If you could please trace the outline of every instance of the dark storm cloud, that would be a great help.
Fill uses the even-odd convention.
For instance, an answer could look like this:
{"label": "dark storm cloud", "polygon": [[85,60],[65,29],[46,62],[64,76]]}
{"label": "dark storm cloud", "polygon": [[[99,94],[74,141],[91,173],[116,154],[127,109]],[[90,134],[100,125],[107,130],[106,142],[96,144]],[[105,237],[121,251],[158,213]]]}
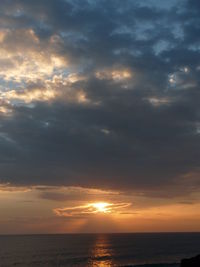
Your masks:
{"label": "dark storm cloud", "polygon": [[[199,187],[200,127],[199,89],[200,57],[198,28],[200,8],[197,1],[175,1],[167,6],[160,1],[125,1],[19,1],[2,1],[1,25],[4,32],[3,47],[12,53],[12,62],[7,64],[16,64],[14,45],[17,51],[32,51],[38,55],[42,53],[47,57],[53,55],[68,62],[67,66],[59,70],[63,76],[58,80],[49,77],[58,73],[47,71],[48,77],[42,77],[38,66],[38,80],[31,80],[23,78],[23,82],[12,85],[14,92],[3,94],[4,101],[8,98],[10,102],[2,103],[0,130],[0,161],[1,182],[10,182],[14,184],[41,184],[66,185],[137,190],[152,192],[172,187],[176,189],[173,194],[198,191]],[[85,78],[76,80],[69,84],[61,80],[72,71]],[[49,87],[55,95],[41,95],[44,91],[48,93]],[[6,109],[12,110],[11,114],[5,114]],[[3,73],[2,84],[7,82]]]}

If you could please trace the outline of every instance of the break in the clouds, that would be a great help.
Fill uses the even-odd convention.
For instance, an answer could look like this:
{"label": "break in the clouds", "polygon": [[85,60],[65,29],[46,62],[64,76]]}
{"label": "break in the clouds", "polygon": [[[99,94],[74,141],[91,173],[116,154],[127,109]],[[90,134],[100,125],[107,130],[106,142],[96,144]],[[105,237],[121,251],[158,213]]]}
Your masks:
{"label": "break in the clouds", "polygon": [[59,185],[135,191],[156,196],[168,196],[194,193],[198,191],[200,186],[199,174],[200,142],[200,37],[200,6],[198,0],[181,1],[177,0],[169,1],[116,1],[42,0],[30,1],[18,0],[14,1],[2,0],[0,10],[0,175],[1,183],[10,183],[16,186]]}

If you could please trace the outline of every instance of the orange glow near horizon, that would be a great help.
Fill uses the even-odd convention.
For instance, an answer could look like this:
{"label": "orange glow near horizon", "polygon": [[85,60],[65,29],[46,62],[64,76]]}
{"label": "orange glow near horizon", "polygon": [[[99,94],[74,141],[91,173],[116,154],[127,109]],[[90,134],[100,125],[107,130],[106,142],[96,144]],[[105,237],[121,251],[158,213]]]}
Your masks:
{"label": "orange glow near horizon", "polygon": [[[157,199],[145,196],[119,194],[119,192],[105,191],[98,189],[75,187],[33,186],[16,186],[8,183],[6,184],[0,184],[0,233],[76,233],[137,232],[156,232],[191,231],[195,232],[200,230],[200,216],[197,212],[200,208],[200,195],[193,195],[197,201],[189,202],[183,202],[181,198],[172,199]],[[15,209],[12,208],[15,204]]]}

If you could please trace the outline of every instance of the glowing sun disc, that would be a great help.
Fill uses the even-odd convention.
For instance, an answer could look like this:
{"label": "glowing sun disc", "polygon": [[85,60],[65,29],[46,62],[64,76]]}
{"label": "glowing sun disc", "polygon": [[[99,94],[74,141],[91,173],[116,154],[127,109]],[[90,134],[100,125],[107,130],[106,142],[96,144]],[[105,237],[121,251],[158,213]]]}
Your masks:
{"label": "glowing sun disc", "polygon": [[105,212],[103,213],[109,212],[109,208],[107,208],[111,205],[109,203],[103,202],[96,202],[98,203],[93,203],[92,205],[97,211],[98,212]]}

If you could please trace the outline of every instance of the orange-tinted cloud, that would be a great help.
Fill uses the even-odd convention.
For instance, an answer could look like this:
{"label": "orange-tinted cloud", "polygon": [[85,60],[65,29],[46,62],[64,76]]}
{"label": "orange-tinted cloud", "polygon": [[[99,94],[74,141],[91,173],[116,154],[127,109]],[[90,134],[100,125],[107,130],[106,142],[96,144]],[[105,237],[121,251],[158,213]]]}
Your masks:
{"label": "orange-tinted cloud", "polygon": [[94,202],[96,203],[91,203],[80,206],[71,207],[59,208],[54,209],[55,214],[59,216],[67,217],[71,216],[76,217],[83,217],[99,213],[111,214],[113,213],[117,214],[118,213],[119,214],[124,211],[122,210],[132,205],[129,203],[114,203],[98,202]]}

